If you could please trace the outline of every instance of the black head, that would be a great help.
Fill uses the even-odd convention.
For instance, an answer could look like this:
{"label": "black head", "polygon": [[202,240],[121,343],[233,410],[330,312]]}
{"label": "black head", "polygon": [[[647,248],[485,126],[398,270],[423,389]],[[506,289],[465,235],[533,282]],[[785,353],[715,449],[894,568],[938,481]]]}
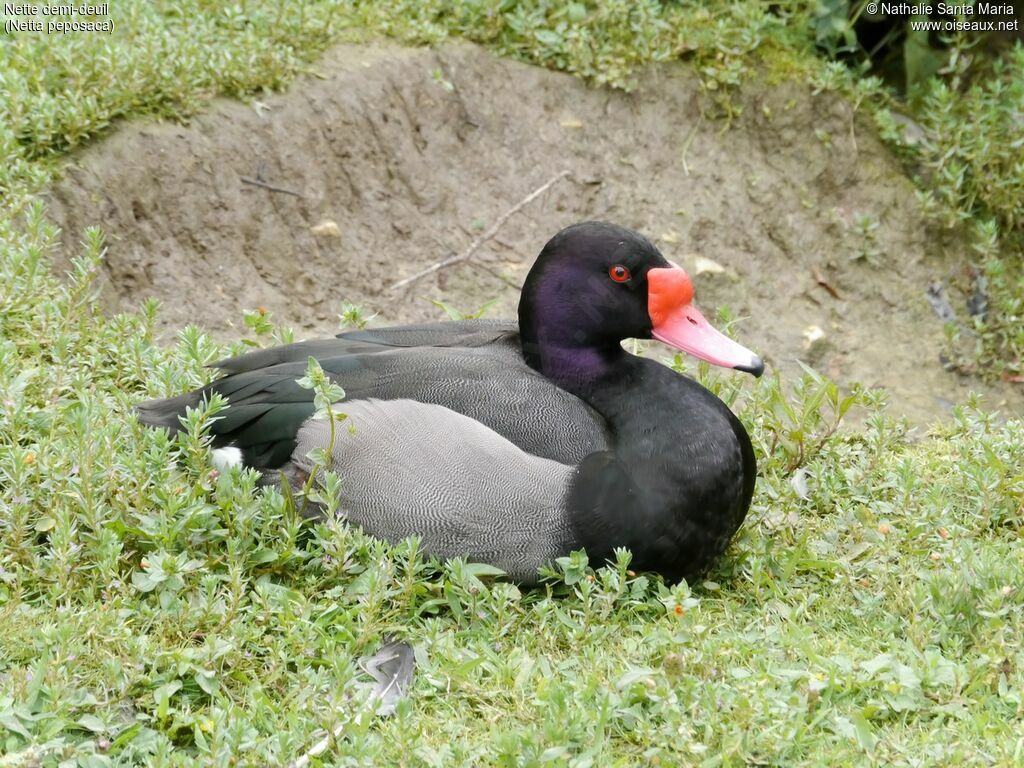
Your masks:
{"label": "black head", "polygon": [[714,363],[760,374],[764,367],[759,358],[712,328],[692,304],[693,286],[686,272],[670,263],[649,240],[634,230],[604,222],[585,222],[565,228],[547,242],[524,284],[519,307],[519,321],[525,358],[530,365],[547,374],[554,358],[565,360],[575,370],[589,361],[607,360],[621,354],[621,341],[628,338],[654,338]]}
{"label": "black head", "polygon": [[584,222],[563,229],[547,242],[525,281],[519,307],[520,330],[534,329],[539,344],[547,341],[564,346],[616,346],[625,338],[650,338],[652,325],[647,309],[647,271],[653,267],[665,268],[671,266],[654,245],[638,232],[606,222]]}

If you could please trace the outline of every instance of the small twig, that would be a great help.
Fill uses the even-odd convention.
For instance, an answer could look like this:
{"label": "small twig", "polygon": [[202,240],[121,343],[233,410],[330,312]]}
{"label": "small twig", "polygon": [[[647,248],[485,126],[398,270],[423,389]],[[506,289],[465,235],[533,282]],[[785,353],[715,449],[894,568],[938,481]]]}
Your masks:
{"label": "small twig", "polygon": [[684,142],[681,154],[681,159],[685,175],[690,176],[690,170],[686,159],[691,144],[699,127],[703,121],[703,114],[701,114],[698,120],[691,129]]}
{"label": "small twig", "polygon": [[851,111],[850,126],[850,137],[852,144],[855,158],[859,155],[859,151],[855,133],[855,126],[857,111],[859,107],[859,101],[855,104],[850,106]]}
{"label": "small twig", "polygon": [[476,268],[489,274],[509,288],[516,290],[521,290],[521,285],[507,278],[498,271],[478,262],[469,262],[469,266]]}
{"label": "small twig", "polygon": [[[490,274],[508,287],[516,290],[520,290],[522,286],[508,279],[498,271],[478,262],[471,262],[467,265],[472,267],[477,268]],[[455,249],[446,242],[433,233],[431,236],[435,243],[445,252],[451,253]],[[502,241],[495,236],[492,241],[510,249],[515,249],[511,245]]]}
{"label": "small twig", "polygon": [[239,176],[241,182],[265,189],[269,191],[286,194],[301,198],[304,196],[301,193],[285,188],[273,185],[256,178],[245,176]]}
{"label": "small twig", "polygon": [[569,175],[569,170],[563,170],[536,189],[499,217],[493,225],[467,247],[462,253],[436,263],[426,269],[389,286],[388,290],[395,290],[411,283],[421,278],[437,272],[452,265],[469,260],[483,244],[492,238],[509,219],[563,178]]}
{"label": "small twig", "polygon": [[823,288],[835,299],[840,300],[841,297],[837,289],[832,286],[823,275],[816,265],[812,265],[811,267],[813,278],[818,285]]}

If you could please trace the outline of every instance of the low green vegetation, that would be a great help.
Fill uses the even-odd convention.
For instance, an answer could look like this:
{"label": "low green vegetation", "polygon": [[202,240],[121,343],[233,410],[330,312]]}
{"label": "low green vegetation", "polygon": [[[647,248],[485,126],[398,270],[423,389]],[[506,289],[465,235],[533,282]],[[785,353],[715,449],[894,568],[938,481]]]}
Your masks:
{"label": "low green vegetation", "polygon": [[[137,314],[106,317],[90,295],[103,244],[89,232],[71,282],[57,282],[45,264],[52,236],[37,205],[25,220],[0,225],[13,247],[0,264],[3,337],[0,343],[0,623],[0,749],[3,765],[284,764],[304,754],[328,731],[344,726],[323,758],[335,765],[715,765],[978,764],[1014,765],[1021,758],[1024,550],[1019,546],[1024,488],[1024,430],[968,406],[924,441],[885,415],[876,393],[844,395],[810,372],[786,395],[779,380],[698,373],[746,419],[763,469],[750,518],[724,561],[699,584],[671,586],[628,569],[628,556],[594,574],[577,555],[560,562],[544,588],[524,592],[472,564],[423,562],[413,541],[391,548],[335,522],[304,523],[278,491],[257,489],[253,473],[216,473],[200,430],[221,404],[193,414],[178,441],[135,424],[129,409],[138,399],[183,391],[209,378],[205,364],[228,352],[195,328],[185,328],[169,350],[154,343],[152,303]],[[356,663],[391,634],[415,644],[419,660],[411,697],[390,720],[377,719],[364,704],[368,680]],[[868,409],[867,427],[859,433],[835,432],[838,416],[850,409]],[[286,338],[263,316],[255,342]]]}
{"label": "low green vegetation", "polygon": [[[104,253],[101,233],[87,231],[70,279],[57,280],[48,265],[55,236],[36,197],[63,155],[130,114],[187,117],[217,92],[243,96],[285,84],[335,38],[385,34],[416,43],[462,36],[522,58],[624,88],[644,62],[685,57],[702,71],[711,117],[730,115],[732,90],[759,67],[779,78],[796,73],[862,100],[914,171],[938,226],[959,225],[973,241],[990,286],[990,315],[979,323],[977,363],[992,374],[1019,375],[1022,338],[1021,228],[1024,194],[1020,118],[1024,57],[1019,46],[979,77],[955,68],[931,81],[908,108],[876,81],[817,58],[812,3],[641,3],[242,2],[112,2],[113,36],[7,37],[0,53],[0,580],[0,766],[277,765],[300,759],[329,731],[340,734],[310,764],[349,765],[1016,765],[1024,762],[1024,652],[1019,627],[1024,625],[1024,426],[964,403],[950,423],[923,435],[887,415],[876,392],[844,394],[812,373],[793,383],[697,372],[740,413],[751,432],[762,468],[753,509],[729,555],[700,583],[673,586],[629,570],[628,555],[593,573],[578,554],[557,563],[543,588],[523,592],[474,564],[424,562],[412,541],[391,548],[335,522],[304,522],[277,490],[258,489],[252,473],[216,473],[201,432],[219,404],[191,416],[188,431],[176,441],[133,422],[132,403],[193,388],[211,376],[204,364],[249,345],[221,348],[197,328],[184,328],[170,349],[154,342],[155,304],[112,317],[99,307],[91,285]],[[357,663],[392,634],[415,645],[418,661],[411,695],[390,719],[376,718],[365,704],[369,680]],[[250,346],[287,341],[291,334],[258,311],[245,316]],[[849,408],[866,415],[860,431],[835,429]],[[365,321],[359,308],[341,309],[350,323]],[[897,116],[911,111],[917,133]]]}

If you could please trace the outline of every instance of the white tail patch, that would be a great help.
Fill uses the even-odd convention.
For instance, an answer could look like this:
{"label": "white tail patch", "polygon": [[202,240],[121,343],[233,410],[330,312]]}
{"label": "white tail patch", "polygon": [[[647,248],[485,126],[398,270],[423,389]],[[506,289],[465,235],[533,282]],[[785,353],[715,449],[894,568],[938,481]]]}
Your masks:
{"label": "white tail patch", "polygon": [[212,461],[216,469],[220,472],[224,472],[228,470],[232,467],[241,467],[243,464],[242,452],[239,448],[232,446],[219,448],[212,450]]}

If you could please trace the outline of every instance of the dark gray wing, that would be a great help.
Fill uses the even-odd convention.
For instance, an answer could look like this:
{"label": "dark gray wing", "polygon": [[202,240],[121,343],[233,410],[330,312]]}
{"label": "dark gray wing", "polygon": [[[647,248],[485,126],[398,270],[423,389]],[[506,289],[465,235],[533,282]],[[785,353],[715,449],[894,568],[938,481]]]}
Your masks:
{"label": "dark gray wing", "polygon": [[238,373],[263,369],[286,363],[304,363],[311,357],[328,359],[390,351],[396,348],[431,347],[460,348],[476,348],[486,346],[508,337],[518,338],[518,325],[510,321],[476,319],[464,321],[442,322],[349,331],[340,334],[334,338],[313,340],[260,350],[216,362],[211,366],[230,373]]}
{"label": "dark gray wing", "polygon": [[529,453],[574,465],[591,452],[608,447],[605,421],[583,401],[561,389],[524,364],[514,324],[479,320],[351,332],[334,339],[312,341],[259,351],[216,364],[230,374],[188,395],[140,404],[139,419],[146,423],[178,430],[178,416],[215,391],[228,399],[230,406],[211,427],[216,447],[233,445],[241,449],[246,465],[270,469],[284,464],[294,449],[296,432],[313,413],[312,392],[300,387],[295,381],[304,375],[309,355],[316,357],[327,374],[345,389],[347,399],[411,399],[448,408],[485,425]]}

